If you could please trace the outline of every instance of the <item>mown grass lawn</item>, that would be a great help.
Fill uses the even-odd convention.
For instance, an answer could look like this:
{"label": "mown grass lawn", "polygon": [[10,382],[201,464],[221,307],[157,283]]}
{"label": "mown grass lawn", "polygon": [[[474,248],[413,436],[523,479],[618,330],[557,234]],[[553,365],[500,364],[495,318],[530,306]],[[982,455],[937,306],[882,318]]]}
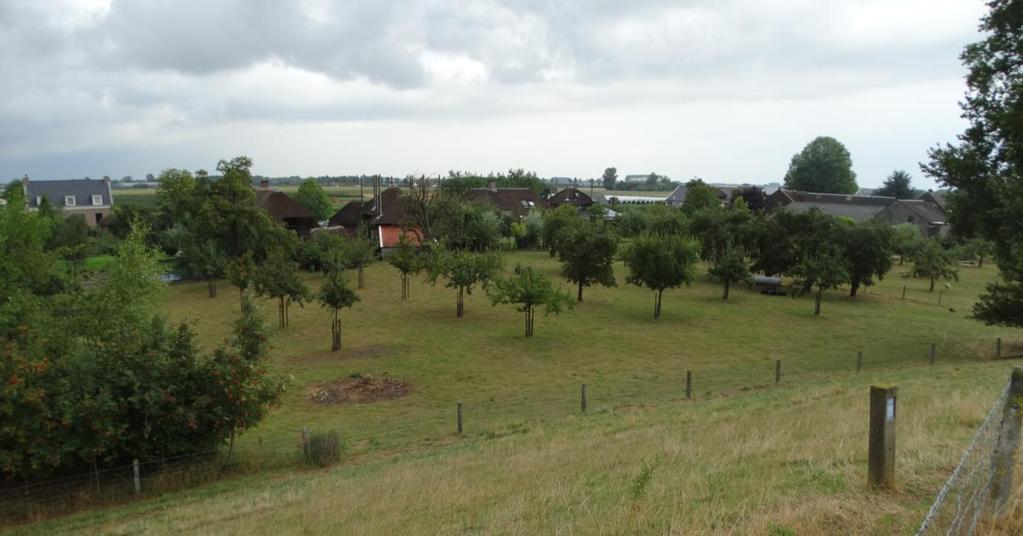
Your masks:
{"label": "mown grass lawn", "polygon": [[[584,302],[568,314],[537,318],[535,337],[523,338],[523,318],[512,306],[492,307],[481,289],[466,298],[466,317],[455,319],[454,291],[415,281],[410,302],[400,303],[399,275],[385,263],[370,267],[360,305],[343,312],[345,350],[332,354],[328,313],[314,303],[292,307],[290,328],[273,334],[274,369],[292,377],[283,404],[236,445],[240,461],[252,469],[280,469],[102,513],[78,516],[36,529],[138,531],[413,533],[705,533],[766,533],[774,526],[799,528],[798,534],[903,532],[916,522],[1004,382],[1010,362],[992,362],[995,336],[1005,337],[1005,353],[1019,351],[1020,334],[984,326],[967,318],[971,303],[996,272],[990,268],[961,270],[961,280],[941,295],[927,292],[927,281],[899,278],[900,266],[883,282],[854,301],[838,291],[827,294],[821,317],[814,317],[812,301],[737,290],[723,303],[720,286],[709,281],[665,293],[662,318],[654,320],[650,292],[624,284],[624,268],[618,265],[619,288],[587,288]],[[865,491],[867,385],[880,381],[900,384],[900,490],[893,495],[873,495]],[[206,298],[206,283],[174,285],[168,295],[168,316],[193,323],[207,349],[223,342],[238,308],[238,292],[224,284],[217,299]],[[401,379],[412,384],[411,394],[396,400],[351,406],[322,406],[309,401],[309,386],[358,374]],[[344,464],[332,470],[296,472],[298,429],[339,430],[347,445]],[[541,251],[506,254],[507,267],[527,262],[557,277],[558,264]],[[455,403],[463,402],[466,433],[454,435]],[[694,401],[684,400],[684,371],[694,371]],[[580,415],[580,384],[588,384],[589,412]],[[782,385],[774,387],[775,359],[783,360]],[[856,351],[864,351],[865,372],[855,374]],[[936,366],[926,365],[931,343],[937,344]],[[263,303],[268,321],[273,319],[273,303]],[[315,290],[320,276],[309,273],[307,280]]]}

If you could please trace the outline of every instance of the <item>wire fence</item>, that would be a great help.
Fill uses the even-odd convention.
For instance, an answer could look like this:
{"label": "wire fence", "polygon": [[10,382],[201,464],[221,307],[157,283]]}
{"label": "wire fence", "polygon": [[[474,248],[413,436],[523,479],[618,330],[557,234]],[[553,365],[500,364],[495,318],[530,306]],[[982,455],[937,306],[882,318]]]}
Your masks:
{"label": "wire fence", "polygon": [[[836,374],[855,374],[861,371],[885,371],[998,358],[1023,357],[1023,337],[996,339],[991,337],[924,342],[917,338],[865,342],[857,349],[842,351],[824,350],[799,358],[772,355],[767,347],[752,353],[751,357],[724,356],[718,361],[680,362],[639,370],[626,363],[616,370],[587,370],[562,378],[547,377],[530,385],[517,385],[498,394],[467,385],[464,397],[455,396],[456,389],[390,401],[386,407],[376,404],[347,405],[342,412],[325,409],[309,418],[314,431],[340,430],[346,458],[385,456],[449,443],[462,436],[492,438],[522,433],[533,426],[567,415],[613,411],[622,407],[725,398],[780,385],[814,385],[832,381]],[[114,505],[229,477],[256,472],[297,469],[304,465],[302,430],[278,429],[257,429],[240,437],[230,454],[221,448],[103,468],[81,474],[28,483],[0,482],[0,526],[37,521],[85,509]],[[958,492],[977,491],[972,479],[983,477],[979,463],[965,458],[956,474],[962,484],[942,493],[970,506],[970,496]],[[987,436],[980,435],[991,427],[989,416],[967,454],[987,455]],[[943,518],[949,507],[942,502],[935,519]]]}
{"label": "wire fence", "polygon": [[939,492],[916,533],[917,536],[941,535],[948,536],[966,536],[974,534],[980,522],[988,512],[992,489],[998,467],[995,462],[995,455],[1002,426],[1002,414],[1008,400],[1011,384],[1007,384],[999,397],[992,406],[954,470]]}

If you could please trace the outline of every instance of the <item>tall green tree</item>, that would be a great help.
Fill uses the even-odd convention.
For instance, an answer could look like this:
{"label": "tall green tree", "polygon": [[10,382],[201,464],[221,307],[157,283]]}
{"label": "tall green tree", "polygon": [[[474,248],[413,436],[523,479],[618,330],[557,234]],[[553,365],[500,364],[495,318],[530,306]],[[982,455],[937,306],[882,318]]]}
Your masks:
{"label": "tall green tree", "polygon": [[465,251],[449,250],[440,249],[433,252],[426,267],[428,281],[434,285],[440,277],[445,280],[445,286],[456,290],[456,317],[462,317],[464,313],[464,296],[471,293],[476,286],[487,287],[501,269],[503,260],[495,253],[490,252],[478,253]]}
{"label": "tall green tree", "polygon": [[950,198],[950,220],[957,233],[965,237],[980,236],[993,242],[1002,280],[990,284],[974,308],[974,317],[988,324],[1023,326],[1023,125],[1023,47],[1023,0],[988,0],[989,10],[981,20],[980,30],[985,39],[967,46],[960,57],[968,71],[966,96],[961,102],[964,118],[970,123],[955,143],[930,150],[929,161],[921,166],[925,173],[955,190]]}
{"label": "tall green tree", "polygon": [[847,224],[842,227],[843,253],[849,268],[850,296],[855,298],[860,287],[873,285],[875,281],[881,281],[892,267],[892,256],[894,252],[894,233],[891,226],[872,223]]}
{"label": "tall green tree", "polygon": [[734,283],[747,282],[751,281],[752,275],[750,271],[750,265],[749,261],[740,248],[728,245],[724,250],[716,259],[713,265],[709,270],[709,274],[721,280],[723,284],[723,300],[728,300],[731,285]]}
{"label": "tall green tree", "polygon": [[559,314],[563,309],[573,307],[570,295],[566,292],[556,287],[549,277],[533,268],[517,265],[511,278],[497,279],[489,292],[493,304],[518,304],[517,310],[525,314],[525,337],[532,337],[534,333],[535,309],[540,306],[544,306],[546,314]]}
{"label": "tall green tree", "polygon": [[795,297],[814,292],[814,316],[820,316],[822,296],[823,292],[840,286],[849,280],[849,266],[838,245],[824,245],[805,250],[798,262],[792,269],[789,275],[795,280],[792,296]]}
{"label": "tall green tree", "polygon": [[854,194],[858,191],[850,155],[844,145],[832,137],[818,137],[813,140],[799,153],[793,156],[784,180],[785,189],[822,193]]}
{"label": "tall green tree", "polygon": [[616,286],[613,265],[617,248],[617,240],[599,221],[574,225],[561,236],[558,252],[559,259],[562,263],[561,275],[577,285],[577,302],[583,302],[583,288],[596,284],[607,286]]}
{"label": "tall green tree", "polygon": [[354,306],[360,299],[357,293],[349,286],[346,276],[342,270],[330,270],[325,275],[325,279],[319,294],[319,300],[323,306],[330,309],[332,314],[331,328],[332,336],[332,351],[338,351],[342,349],[342,329],[340,313],[342,308]]}
{"label": "tall green tree", "polygon": [[344,241],[341,250],[343,257],[343,263],[348,267],[357,270],[357,289],[362,290],[365,286],[365,268],[369,265],[376,261],[377,244],[369,238],[360,230],[355,237],[352,237]]}
{"label": "tall green tree", "polygon": [[955,267],[955,262],[949,252],[936,240],[927,240],[914,258],[914,264],[911,274],[915,277],[929,279],[929,292],[934,291],[936,279],[953,280],[958,280],[958,271]]}
{"label": "tall green tree", "polygon": [[422,269],[422,264],[417,253],[416,247],[414,246],[404,233],[399,238],[399,242],[393,253],[387,258],[387,262],[400,272],[401,280],[401,300],[404,301],[409,298],[410,276],[420,272]]}
{"label": "tall green tree", "polygon": [[601,179],[604,190],[614,190],[618,178],[617,169],[614,167],[610,167],[605,169]]}
{"label": "tall green tree", "polygon": [[186,267],[190,273],[202,276],[207,280],[208,288],[208,297],[213,298],[217,296],[217,289],[216,280],[224,276],[229,263],[228,258],[216,240],[208,239],[199,242],[189,242],[184,249]]}
{"label": "tall green tree", "polygon": [[230,459],[236,434],[255,425],[279,402],[285,387],[284,378],[270,374],[268,370],[269,350],[267,327],[246,293],[242,299],[241,316],[235,323],[229,346],[219,348],[210,359],[211,375],[216,385],[212,413],[220,422],[221,428],[226,430],[229,442],[228,459]]}
{"label": "tall green tree", "polygon": [[910,199],[914,197],[911,182],[911,177],[908,172],[901,170],[895,170],[886,178],[881,188],[875,190],[873,195],[880,196],[894,197],[898,199]]}
{"label": "tall green tree", "polygon": [[629,270],[627,282],[639,286],[644,286],[654,291],[654,317],[659,318],[661,311],[662,296],[665,289],[678,287],[682,285],[691,286],[695,278],[695,267],[699,253],[699,246],[696,241],[677,235],[665,235],[654,234],[635,239],[625,250],[623,256],[624,261]]}
{"label": "tall green tree", "polygon": [[239,289],[240,299],[244,300],[245,291],[251,286],[254,280],[257,268],[253,260],[251,251],[245,254],[229,260],[225,269],[225,274],[232,285]]}
{"label": "tall green tree", "polygon": [[915,256],[923,245],[925,240],[920,230],[916,225],[909,223],[905,223],[893,226],[893,248],[900,255],[899,265],[903,265],[906,259],[910,259]]}
{"label": "tall green tree", "polygon": [[301,182],[295,196],[296,200],[316,216],[319,221],[328,219],[333,213],[333,204],[329,196],[314,178],[307,178]]}
{"label": "tall green tree", "polygon": [[689,216],[699,210],[708,209],[719,209],[721,206],[721,202],[717,195],[717,190],[713,187],[706,184],[700,179],[694,179],[687,183],[686,196],[682,205],[682,211]]}
{"label": "tall green tree", "polygon": [[302,307],[309,294],[308,289],[300,277],[297,265],[286,252],[278,249],[271,252],[267,259],[259,265],[254,275],[253,281],[255,289],[258,295],[278,300],[278,324],[281,329],[287,328],[289,321],[288,311],[291,303],[296,302]]}
{"label": "tall green tree", "polygon": [[556,256],[560,250],[561,242],[561,237],[575,227],[583,224],[576,207],[566,204],[544,213],[543,234],[543,242],[551,257]]}

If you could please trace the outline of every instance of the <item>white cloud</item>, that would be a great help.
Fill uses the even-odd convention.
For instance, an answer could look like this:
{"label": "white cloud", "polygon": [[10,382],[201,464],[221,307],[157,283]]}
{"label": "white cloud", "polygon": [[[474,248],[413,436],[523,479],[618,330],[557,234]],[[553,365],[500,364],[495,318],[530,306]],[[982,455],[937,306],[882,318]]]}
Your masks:
{"label": "white cloud", "polygon": [[778,179],[791,155],[816,134],[831,134],[848,143],[863,184],[876,184],[891,167],[914,169],[929,145],[951,138],[961,126],[956,105],[962,89],[958,52],[976,37],[976,26],[985,6],[978,0],[840,0],[594,1],[302,0],[297,3],[232,0],[94,0],[42,2],[11,0],[0,4],[0,69],[11,76],[0,104],[0,176],[139,175],[165,166],[210,167],[215,159],[248,153],[263,172],[277,174],[442,171],[452,168],[497,169],[524,165],[544,174],[589,176],[612,164],[637,172],[655,170],[679,177],[698,175],[711,179]]}

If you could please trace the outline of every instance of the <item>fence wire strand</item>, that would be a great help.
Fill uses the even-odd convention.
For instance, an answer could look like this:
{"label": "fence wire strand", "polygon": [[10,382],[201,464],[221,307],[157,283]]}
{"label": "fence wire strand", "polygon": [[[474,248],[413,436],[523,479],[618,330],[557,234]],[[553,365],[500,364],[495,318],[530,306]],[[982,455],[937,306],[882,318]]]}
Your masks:
{"label": "fence wire strand", "polygon": [[994,457],[1000,429],[1000,416],[1008,398],[1010,386],[1008,382],[999,397],[990,409],[952,473],[939,492],[917,531],[916,536],[942,535],[949,536],[960,536],[973,535],[986,507],[994,477]]}

